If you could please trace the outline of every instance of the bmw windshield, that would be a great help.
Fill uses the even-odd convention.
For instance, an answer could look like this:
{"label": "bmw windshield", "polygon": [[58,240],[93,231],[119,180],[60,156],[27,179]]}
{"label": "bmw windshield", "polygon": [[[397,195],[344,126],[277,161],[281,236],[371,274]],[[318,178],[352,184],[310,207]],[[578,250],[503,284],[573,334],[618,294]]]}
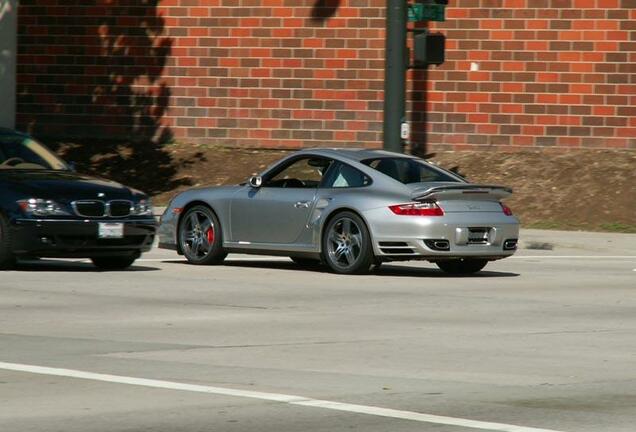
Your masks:
{"label": "bmw windshield", "polygon": [[13,170],[69,170],[69,166],[45,146],[30,138],[23,136],[11,135],[13,136],[0,136],[0,170],[12,169]]}

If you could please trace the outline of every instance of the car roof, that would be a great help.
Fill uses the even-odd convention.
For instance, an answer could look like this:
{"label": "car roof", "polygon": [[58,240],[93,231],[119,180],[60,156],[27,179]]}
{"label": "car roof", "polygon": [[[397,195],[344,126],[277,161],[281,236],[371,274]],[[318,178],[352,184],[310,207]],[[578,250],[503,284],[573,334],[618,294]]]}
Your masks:
{"label": "car roof", "polygon": [[327,157],[338,158],[344,158],[358,162],[369,159],[373,159],[390,157],[413,158],[413,156],[383,150],[379,150],[359,148],[311,148],[299,151],[298,153],[308,153]]}

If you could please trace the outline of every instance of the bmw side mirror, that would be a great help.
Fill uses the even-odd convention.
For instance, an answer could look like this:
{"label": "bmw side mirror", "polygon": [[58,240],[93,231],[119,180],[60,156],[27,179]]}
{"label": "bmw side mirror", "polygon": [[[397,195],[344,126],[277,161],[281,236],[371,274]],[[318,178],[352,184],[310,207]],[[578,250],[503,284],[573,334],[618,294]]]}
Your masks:
{"label": "bmw side mirror", "polygon": [[257,175],[255,176],[250,177],[249,182],[250,186],[254,188],[260,188],[262,185],[262,177]]}

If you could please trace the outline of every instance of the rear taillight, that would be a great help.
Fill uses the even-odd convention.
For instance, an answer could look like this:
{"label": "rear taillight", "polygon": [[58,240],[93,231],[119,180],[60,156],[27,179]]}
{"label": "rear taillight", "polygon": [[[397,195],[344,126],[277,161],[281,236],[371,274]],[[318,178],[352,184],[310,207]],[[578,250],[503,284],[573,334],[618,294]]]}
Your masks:
{"label": "rear taillight", "polygon": [[410,203],[391,206],[388,208],[397,215],[418,216],[444,216],[444,211],[438,204],[434,202],[421,202],[416,203]]}
{"label": "rear taillight", "polygon": [[506,205],[502,203],[500,203],[500,204],[505,215],[510,216],[514,215],[513,214],[512,210]]}

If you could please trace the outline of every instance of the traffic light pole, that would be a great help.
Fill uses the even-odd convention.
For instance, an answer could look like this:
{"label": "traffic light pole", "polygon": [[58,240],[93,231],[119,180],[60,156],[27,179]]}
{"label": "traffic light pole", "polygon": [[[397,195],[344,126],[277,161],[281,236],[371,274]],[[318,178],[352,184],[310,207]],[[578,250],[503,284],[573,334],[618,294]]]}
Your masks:
{"label": "traffic light pole", "polygon": [[389,151],[404,152],[404,143],[401,137],[401,125],[405,120],[406,86],[407,52],[406,44],[407,30],[407,0],[387,0],[386,33],[385,84],[383,141],[384,149]]}

